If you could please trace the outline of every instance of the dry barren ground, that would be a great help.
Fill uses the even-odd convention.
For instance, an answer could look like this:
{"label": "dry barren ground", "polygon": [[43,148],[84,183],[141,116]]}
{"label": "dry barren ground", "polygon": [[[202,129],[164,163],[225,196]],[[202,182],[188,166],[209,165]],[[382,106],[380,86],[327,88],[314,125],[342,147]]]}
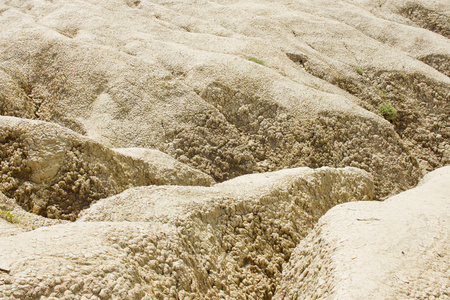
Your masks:
{"label": "dry barren ground", "polygon": [[[450,2],[443,0],[186,0],[2,0],[0,10],[0,299],[298,299],[317,298],[346,299],[449,298],[448,265],[448,166],[450,162]],[[381,103],[396,107],[396,117],[388,118],[378,110]],[[335,205],[350,201],[390,199],[388,201],[345,204],[325,213]],[[414,188],[424,175],[432,171],[422,185]]]}

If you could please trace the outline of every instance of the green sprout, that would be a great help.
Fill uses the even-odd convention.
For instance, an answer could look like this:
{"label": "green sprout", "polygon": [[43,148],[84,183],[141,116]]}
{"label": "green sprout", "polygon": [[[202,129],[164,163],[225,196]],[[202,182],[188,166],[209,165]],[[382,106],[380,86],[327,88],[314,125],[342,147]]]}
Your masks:
{"label": "green sprout", "polygon": [[384,89],[382,89],[377,85],[374,86],[377,88],[379,94],[382,98],[386,98],[389,96],[382,90]]}
{"label": "green sprout", "polygon": [[397,110],[389,103],[383,103],[379,105],[379,111],[382,116],[387,120],[392,121],[397,117]]}
{"label": "green sprout", "polygon": [[354,66],[354,68],[358,74],[362,76],[364,74],[363,70],[359,67],[358,66]]}
{"label": "green sprout", "polygon": [[20,223],[20,219],[12,214],[11,212],[5,210],[1,210],[0,213],[0,218],[2,218],[9,222],[14,224],[16,223]]}
{"label": "green sprout", "polygon": [[265,65],[264,61],[261,60],[257,58],[251,56],[247,56],[246,59],[252,61],[261,65],[265,66]]}

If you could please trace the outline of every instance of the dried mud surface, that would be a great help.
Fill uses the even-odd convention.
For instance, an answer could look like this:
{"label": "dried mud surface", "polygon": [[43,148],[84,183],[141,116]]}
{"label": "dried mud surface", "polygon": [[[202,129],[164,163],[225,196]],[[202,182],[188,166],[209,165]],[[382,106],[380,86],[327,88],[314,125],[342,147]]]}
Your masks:
{"label": "dried mud surface", "polygon": [[[0,251],[0,299],[272,299],[342,297],[367,298],[341,278],[346,271],[334,268],[339,246],[325,235],[333,230],[335,219],[325,213],[334,206],[348,201],[383,200],[414,187],[429,172],[442,175],[450,163],[450,7],[445,1],[405,0],[364,1],[360,0],[234,1],[97,0],[59,1],[8,0],[0,3]],[[430,231],[435,242],[424,241],[424,249],[411,251],[413,263],[404,264],[404,270],[393,270],[400,278],[380,277],[383,271],[375,270],[373,279],[367,279],[363,270],[373,265],[368,259],[350,272],[368,280],[359,290],[374,286],[391,298],[448,297],[447,235],[433,229],[446,227],[438,221]],[[417,189],[406,192],[417,200],[413,206],[394,206],[395,222],[412,221],[406,228],[397,224],[385,231],[370,231],[360,238],[394,235],[400,240],[416,241],[408,234],[421,225],[447,218],[441,206],[419,206],[444,190],[436,184],[436,190],[414,196]],[[397,109],[397,117],[389,121],[380,114],[379,105],[389,103]],[[404,213],[408,211],[420,213],[414,220]],[[378,202],[360,212],[370,214]],[[336,210],[338,219],[350,212]],[[323,214],[325,221],[313,228]]]}
{"label": "dried mud surface", "polygon": [[[450,164],[450,146],[448,142],[450,138],[450,121],[448,117],[450,113],[450,86],[439,84],[419,74],[407,76],[397,72],[377,72],[373,70],[354,70],[360,76],[347,78],[336,74],[325,74],[324,70],[308,62],[306,57],[301,58],[297,55],[287,53],[288,57],[295,62],[303,65],[308,72],[330,82],[356,96],[361,100],[360,105],[370,111],[376,113],[380,104],[385,103],[391,103],[397,110],[397,118],[392,121],[395,130],[399,135],[408,151],[419,163],[425,172]],[[422,58],[424,62],[446,71],[445,65],[449,65],[448,57],[433,56]]]}
{"label": "dried mud surface", "polygon": [[[0,267],[12,269],[10,274],[0,273],[0,296],[8,299],[21,298],[56,297],[62,299],[96,298],[149,299],[206,299],[234,298],[272,299],[281,276],[282,266],[289,258],[292,250],[318,220],[330,207],[343,202],[361,200],[372,200],[374,187],[369,174],[355,168],[336,169],[328,168],[315,169],[299,168],[262,174],[247,175],[210,187],[150,186],[129,189],[121,194],[101,200],[85,211],[77,222],[38,229],[26,234],[0,239]],[[10,250],[21,248],[20,257],[14,255]]]}
{"label": "dried mud surface", "polygon": [[[100,199],[117,194],[132,186],[180,184],[189,185],[210,185],[215,182],[205,174],[193,172],[185,168],[174,169],[168,177],[161,177],[159,172],[164,173],[163,169],[153,162],[149,164],[144,161],[118,153],[102,145],[57,125],[51,123],[7,117],[0,117],[0,173],[1,177],[0,192],[13,199],[26,211],[52,219],[76,220],[78,213]],[[168,159],[163,157],[161,163]]]}
{"label": "dried mud surface", "polygon": [[450,38],[450,17],[446,14],[431,10],[417,3],[411,3],[401,9],[400,13],[404,16],[412,20],[416,24],[421,27],[437,33],[442,35],[447,38]]}
{"label": "dried mud surface", "polygon": [[376,299],[380,297],[387,299],[399,298],[408,299],[448,299],[450,295],[450,283],[448,254],[449,228],[448,221],[450,217],[448,210],[450,200],[448,187],[450,167],[444,167],[430,173],[418,187],[399,194],[383,202],[370,202],[348,203],[334,207],[321,218],[314,229],[298,246],[292,253],[291,260],[284,266],[282,280],[273,299],[326,298],[337,299],[346,298],[357,299],[363,297],[370,299]]}

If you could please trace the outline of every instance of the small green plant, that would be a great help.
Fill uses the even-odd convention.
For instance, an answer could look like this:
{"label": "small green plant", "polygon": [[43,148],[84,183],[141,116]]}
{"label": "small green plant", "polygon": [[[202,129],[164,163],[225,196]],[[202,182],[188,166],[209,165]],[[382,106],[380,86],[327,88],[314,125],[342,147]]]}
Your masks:
{"label": "small green plant", "polygon": [[261,60],[257,58],[251,56],[247,56],[246,59],[247,59],[254,62],[259,64],[265,66],[265,65],[264,61]]}
{"label": "small green plant", "polygon": [[359,67],[358,66],[354,66],[354,68],[358,74],[362,76],[364,74],[363,70]]}
{"label": "small green plant", "polygon": [[393,121],[397,116],[397,110],[389,103],[383,103],[379,105],[379,111],[382,116],[386,119],[390,121]]}
{"label": "small green plant", "polygon": [[0,213],[0,217],[11,223],[20,223],[20,219],[12,214],[11,212],[5,210],[1,210]]}

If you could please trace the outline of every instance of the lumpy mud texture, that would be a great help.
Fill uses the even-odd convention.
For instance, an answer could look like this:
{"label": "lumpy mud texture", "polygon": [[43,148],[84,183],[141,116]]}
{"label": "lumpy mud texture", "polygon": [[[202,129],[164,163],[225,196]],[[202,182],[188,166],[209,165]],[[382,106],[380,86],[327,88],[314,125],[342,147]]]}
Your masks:
{"label": "lumpy mud texture", "polygon": [[[333,285],[330,283],[337,279],[334,274],[335,268],[332,263],[333,259],[333,246],[325,239],[321,238],[321,227],[317,224],[313,231],[304,238],[294,251],[295,258],[284,266],[283,282],[278,287],[274,299],[312,299],[317,297],[325,299],[331,296],[333,291]],[[284,283],[292,281],[290,285]],[[322,279],[327,277],[327,281]],[[320,244],[319,248],[316,244]]]}
{"label": "lumpy mud texture", "polygon": [[322,113],[316,119],[298,120],[287,110],[273,103],[252,99],[241,93],[218,83],[211,83],[200,96],[216,107],[221,114],[214,113],[199,115],[195,129],[191,131],[180,131],[173,139],[173,153],[178,159],[210,174],[217,180],[221,181],[248,173],[273,171],[285,168],[304,166],[315,168],[325,166],[341,167],[348,166],[359,167],[374,174],[377,195],[383,197],[398,190],[398,186],[411,187],[416,184],[420,174],[416,160],[407,153],[406,148],[391,127],[379,125],[374,121],[354,116],[347,116],[330,113]]}
{"label": "lumpy mud texture", "polygon": [[[57,123],[109,146],[155,148],[209,174],[220,182],[245,174],[302,166],[358,166],[375,174],[378,198],[412,187],[423,173],[448,163],[448,90],[445,79],[431,77],[429,68],[415,59],[413,53],[388,43],[396,40],[403,46],[417,39],[416,46],[437,44],[424,49],[419,59],[447,75],[448,63],[443,38],[431,32],[415,28],[410,21],[397,15],[406,25],[382,18],[383,11],[370,4],[343,2],[339,4],[311,1],[304,4],[283,5],[274,10],[270,1],[257,8],[239,2],[223,4],[223,14],[218,14],[213,2],[200,6],[196,2],[158,3],[134,1],[117,1],[66,7],[56,2],[23,1],[5,4],[0,73],[0,114],[39,119]],[[360,107],[378,114],[378,104],[390,101],[399,111],[399,117],[393,123],[398,136],[383,121]],[[417,15],[436,20],[436,28],[446,28],[443,16],[413,5],[405,13],[412,18]],[[366,62],[367,70],[358,70],[350,77],[352,59]],[[30,23],[12,32],[26,15]],[[358,97],[352,97],[320,79],[328,81]],[[403,41],[396,33],[401,30],[412,37]],[[379,23],[379,37],[368,29]],[[250,61],[248,57],[264,60],[264,66]],[[237,19],[234,23],[225,17],[228,13]],[[375,14],[365,15],[370,6]],[[383,71],[385,65],[396,71]],[[355,24],[358,14],[365,16]],[[412,67],[402,70],[401,63]],[[372,58],[373,49],[380,49]],[[85,15],[93,22],[85,22]]]}
{"label": "lumpy mud texture", "polygon": [[320,219],[312,231],[298,245],[293,251],[289,262],[283,266],[282,278],[273,299],[379,299],[448,299],[450,295],[450,270],[449,251],[450,229],[448,208],[450,203],[449,182],[450,167],[444,167],[427,174],[427,178],[415,188],[399,194],[383,202],[364,202],[348,203],[333,207]]}
{"label": "lumpy mud texture", "polygon": [[447,55],[431,54],[420,58],[420,60],[449,77],[450,77],[450,57]]}
{"label": "lumpy mud texture", "polygon": [[6,72],[0,68],[0,80],[1,84],[0,95],[0,115],[4,115],[20,117],[25,118],[34,118],[34,106],[27,96],[23,85],[24,83],[11,76]]}
{"label": "lumpy mud texture", "polygon": [[[117,182],[113,174],[123,174],[127,172],[120,168],[130,168],[119,164],[112,155],[110,164],[115,167],[114,173],[110,175],[106,166],[98,163],[89,162],[83,149],[89,145],[73,142],[64,154],[64,162],[60,167],[58,173],[50,182],[43,184],[36,183],[30,178],[32,174],[28,159],[28,146],[24,141],[24,134],[18,130],[0,128],[0,135],[1,179],[0,190],[7,196],[16,200],[18,204],[28,211],[50,218],[75,220],[79,211],[87,207],[97,200],[115,194],[125,189],[128,185],[122,186],[123,178]],[[135,179],[135,184],[139,184],[139,179]],[[141,179],[140,183],[144,185],[145,181]]]}
{"label": "lumpy mud texture", "polygon": [[[244,299],[250,297],[254,299],[271,299],[281,278],[282,265],[290,258],[291,252],[297,244],[328,209],[337,204],[349,201],[373,199],[373,184],[366,172],[353,168],[337,169],[327,168],[317,169],[299,168],[271,173],[249,175],[211,187],[186,187],[172,186],[132,188],[121,194],[100,201],[89,208],[77,222],[52,227],[52,231],[39,229],[32,233],[33,237],[29,245],[39,250],[29,252],[26,245],[20,257],[30,262],[25,265],[13,263],[14,276],[0,273],[0,297],[22,298],[57,297],[63,299],[87,297],[131,299]],[[16,236],[8,244],[0,243],[0,250],[17,245]],[[48,264],[42,263],[54,257]]]}
{"label": "lumpy mud texture", "polygon": [[1,191],[6,195],[13,196],[20,186],[22,181],[28,180],[31,174],[31,170],[26,163],[27,151],[20,134],[12,130],[0,128],[0,156],[1,160],[0,164],[1,168],[1,185],[0,183]]}
{"label": "lumpy mud texture", "polygon": [[[13,199],[25,210],[48,218],[74,221],[80,211],[90,206],[90,204],[100,199],[117,194],[130,187],[154,184],[160,185],[165,184],[210,185],[214,181],[202,173],[192,173],[194,178],[184,176],[193,171],[179,167],[170,173],[171,178],[161,178],[158,164],[151,164],[116,152],[93,141],[57,125],[40,121],[35,121],[6,117],[0,117],[0,192]],[[161,164],[165,163],[162,157]]]}
{"label": "lumpy mud texture", "polygon": [[450,38],[450,20],[449,16],[426,8],[419,4],[415,3],[411,3],[399,11],[402,15],[410,19],[419,26],[442,35],[445,37]]}
{"label": "lumpy mud texture", "polygon": [[[389,72],[370,70],[354,70],[358,76],[350,77],[334,74],[328,74],[320,67],[308,61],[306,57],[300,55],[288,54],[289,58],[297,63],[302,63],[308,72],[332,83],[353,95],[357,96],[361,101],[360,105],[370,111],[379,114],[379,105],[383,103],[390,103],[397,111],[397,117],[391,122],[402,141],[406,151],[410,153],[425,171],[431,171],[450,163],[450,121],[448,117],[450,113],[450,86],[433,82],[433,80],[419,74],[415,74],[408,76],[399,72]],[[439,66],[449,64],[448,57],[442,56],[431,56],[423,58],[428,64]]]}
{"label": "lumpy mud texture", "polygon": [[147,154],[149,161],[127,154],[126,150],[122,149],[123,154],[115,151],[59,125],[41,121],[0,116],[0,192],[13,199],[24,209],[35,214],[54,219],[75,220],[79,212],[88,207],[94,202],[100,199],[117,194],[132,186],[154,185],[195,185],[208,186],[214,183],[213,179],[205,174],[181,164],[174,159],[157,151],[142,149],[133,149],[139,153]]}
{"label": "lumpy mud texture", "polygon": [[[164,133],[164,143],[158,147],[165,152],[175,157],[180,161],[205,172],[220,182],[245,174],[278,170],[285,168],[304,166],[312,167],[331,166],[336,167],[355,166],[374,173],[378,196],[382,197],[415,185],[420,175],[416,161],[408,153],[403,143],[387,125],[382,125],[377,121],[357,116],[330,112],[322,113],[315,117],[301,118],[295,116],[286,108],[281,106],[269,98],[264,99],[259,96],[234,88],[219,82],[212,82],[203,90],[197,92],[199,97],[213,107],[199,111],[192,115],[187,112],[179,116],[180,123],[191,125],[168,128]],[[49,119],[83,134],[83,127],[74,121],[69,121],[58,115],[56,109],[38,109],[38,118]],[[35,87],[33,97],[38,99],[39,91],[44,89]],[[296,56],[294,60],[308,65],[307,61]],[[65,86],[61,82],[57,86]],[[371,111],[377,111],[372,106]]]}

